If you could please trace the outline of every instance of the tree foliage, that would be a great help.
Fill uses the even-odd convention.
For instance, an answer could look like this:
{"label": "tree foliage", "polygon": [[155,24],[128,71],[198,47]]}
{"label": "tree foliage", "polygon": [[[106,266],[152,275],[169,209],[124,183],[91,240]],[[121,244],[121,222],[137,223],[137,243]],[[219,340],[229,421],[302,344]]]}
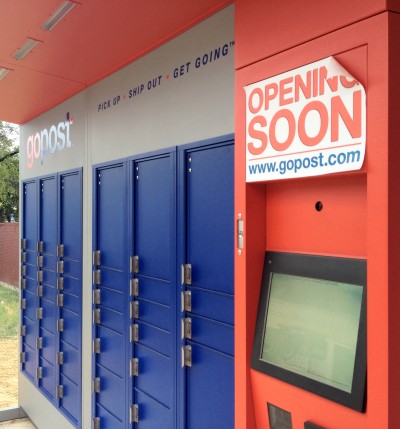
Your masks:
{"label": "tree foliage", "polygon": [[17,134],[17,129],[10,124],[0,121],[0,222],[10,221],[14,217],[17,221],[19,217],[19,158],[18,147],[14,144],[13,137]]}

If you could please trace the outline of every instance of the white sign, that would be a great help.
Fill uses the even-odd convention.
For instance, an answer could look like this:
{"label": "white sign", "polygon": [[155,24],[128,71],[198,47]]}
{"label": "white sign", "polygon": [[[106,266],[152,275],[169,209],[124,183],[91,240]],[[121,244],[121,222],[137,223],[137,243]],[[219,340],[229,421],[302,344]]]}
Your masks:
{"label": "white sign", "polygon": [[366,141],[366,97],[364,87],[346,71],[332,56],[322,60],[250,85],[245,87],[246,95],[246,181],[251,182],[314,176],[361,169],[364,160]]}

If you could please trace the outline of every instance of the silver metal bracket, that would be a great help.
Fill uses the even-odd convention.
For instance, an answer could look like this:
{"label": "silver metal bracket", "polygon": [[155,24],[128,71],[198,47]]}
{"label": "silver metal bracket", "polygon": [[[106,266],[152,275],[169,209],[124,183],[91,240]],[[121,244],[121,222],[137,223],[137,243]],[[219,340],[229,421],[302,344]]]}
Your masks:
{"label": "silver metal bracket", "polygon": [[64,294],[58,294],[57,297],[57,306],[59,307],[63,307],[64,305]]}
{"label": "silver metal bracket", "polygon": [[37,318],[38,320],[42,320],[43,316],[43,311],[42,307],[38,307],[36,312]]}
{"label": "silver metal bracket", "polygon": [[56,364],[61,365],[65,364],[64,363],[64,357],[63,352],[57,352],[56,359]]}
{"label": "silver metal bracket", "polygon": [[130,261],[130,272],[134,274],[138,274],[139,272],[139,256],[131,256]]}
{"label": "silver metal bracket", "polygon": [[139,280],[135,278],[130,280],[130,296],[134,297],[138,297],[139,295]]}
{"label": "silver metal bracket", "polygon": [[192,311],[192,298],[191,291],[184,291],[183,294],[183,311],[190,312]]}
{"label": "silver metal bracket", "polygon": [[57,280],[57,289],[60,291],[64,290],[64,278],[62,277],[58,277]]}
{"label": "silver metal bracket", "polygon": [[101,339],[99,338],[95,338],[93,341],[93,353],[96,354],[100,354],[101,350]]}
{"label": "silver metal bracket", "polygon": [[58,319],[57,322],[57,331],[59,332],[63,332],[64,330],[64,319]]}
{"label": "silver metal bracket", "polygon": [[139,406],[136,404],[132,404],[130,408],[130,422],[133,423],[138,423],[139,421]]}
{"label": "silver metal bracket", "polygon": [[57,273],[59,274],[63,274],[64,272],[64,261],[58,261],[57,264]]}
{"label": "silver metal bracket", "polygon": [[39,298],[43,297],[43,286],[41,285],[40,284],[37,288],[37,295]]}
{"label": "silver metal bracket", "polygon": [[100,250],[97,250],[93,251],[93,265],[98,266],[102,265],[101,264],[101,252]]}
{"label": "silver metal bracket", "polygon": [[42,337],[38,337],[36,340],[36,346],[37,350],[41,350],[43,347],[43,339]]}
{"label": "silver metal bracket", "polygon": [[191,285],[192,283],[192,265],[190,264],[183,264],[182,267],[183,279],[182,283],[187,285]]}
{"label": "silver metal bracket", "polygon": [[93,379],[93,393],[100,393],[101,389],[100,384],[100,379],[101,378],[97,377]]}
{"label": "silver metal bracket", "polygon": [[139,302],[137,301],[132,301],[131,304],[131,318],[135,319],[139,319]]}
{"label": "silver metal bracket", "polygon": [[42,367],[38,367],[36,370],[36,378],[38,379],[42,379],[43,373]]}
{"label": "silver metal bracket", "polygon": [[191,367],[192,365],[192,347],[189,345],[187,345],[182,347],[182,366],[185,367]]}
{"label": "silver metal bracket", "polygon": [[93,323],[96,324],[100,324],[101,322],[101,313],[100,309],[95,309],[93,312]]}
{"label": "silver metal bracket", "polygon": [[101,283],[101,270],[99,269],[97,269],[93,271],[93,284],[98,285],[102,284]]}
{"label": "silver metal bracket", "polygon": [[131,376],[133,376],[137,377],[139,374],[139,360],[138,358],[134,358],[130,360],[132,361],[131,362],[130,369]]}
{"label": "silver metal bracket", "polygon": [[37,252],[42,253],[43,253],[44,249],[44,245],[43,241],[38,241],[37,244]]}
{"label": "silver metal bracket", "polygon": [[101,290],[99,289],[94,289],[93,292],[93,304],[96,305],[100,305],[101,303]]}
{"label": "silver metal bracket", "polygon": [[37,265],[39,268],[43,268],[44,263],[44,259],[43,255],[39,255],[37,258]]}
{"label": "silver metal bracket", "polygon": [[64,245],[62,244],[58,244],[57,247],[57,257],[62,258],[60,257],[64,257]]}
{"label": "silver metal bracket", "polygon": [[26,327],[25,325],[21,325],[20,330],[20,336],[25,336],[26,334]]}
{"label": "silver metal bracket", "polygon": [[183,318],[182,321],[182,337],[185,339],[191,339],[192,337],[192,319],[190,318]]}
{"label": "silver metal bracket", "polygon": [[40,270],[38,271],[37,272],[37,280],[39,283],[43,282],[43,272],[44,271]]}
{"label": "silver metal bracket", "polygon": [[137,324],[133,324],[131,325],[131,329],[130,338],[131,342],[138,342],[139,340],[139,325]]}
{"label": "silver metal bracket", "polygon": [[62,399],[63,397],[63,385],[57,385],[56,388],[56,398],[58,399]]}
{"label": "silver metal bracket", "polygon": [[26,363],[26,354],[25,352],[21,352],[20,355],[20,362],[21,364]]}

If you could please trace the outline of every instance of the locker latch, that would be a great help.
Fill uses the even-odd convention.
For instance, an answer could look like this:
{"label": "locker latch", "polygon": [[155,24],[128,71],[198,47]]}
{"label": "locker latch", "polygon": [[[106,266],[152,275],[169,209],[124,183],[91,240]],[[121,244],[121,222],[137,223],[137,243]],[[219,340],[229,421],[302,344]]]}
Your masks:
{"label": "locker latch", "polygon": [[97,250],[93,251],[93,265],[98,266],[102,265],[101,264],[101,252],[100,250]]}
{"label": "locker latch", "polygon": [[138,358],[135,358],[131,359],[131,376],[133,376],[137,377],[139,374],[139,360]]}
{"label": "locker latch", "polygon": [[130,422],[133,423],[138,423],[139,421],[139,407],[137,404],[133,404],[130,409]]}
{"label": "locker latch", "polygon": [[192,265],[190,264],[183,264],[182,267],[183,279],[182,283],[187,285],[191,285],[192,283]]}
{"label": "locker latch", "polygon": [[185,367],[191,367],[192,365],[192,347],[189,345],[187,345],[182,347],[182,366]]}
{"label": "locker latch", "polygon": [[186,339],[191,339],[192,337],[192,319],[190,318],[184,318],[182,319],[183,325],[183,338]]}
{"label": "locker latch", "polygon": [[131,256],[130,261],[130,271],[135,274],[139,273],[139,256]]}
{"label": "locker latch", "polygon": [[191,291],[186,291],[184,292],[183,293],[183,311],[190,312],[192,311],[192,300]]}

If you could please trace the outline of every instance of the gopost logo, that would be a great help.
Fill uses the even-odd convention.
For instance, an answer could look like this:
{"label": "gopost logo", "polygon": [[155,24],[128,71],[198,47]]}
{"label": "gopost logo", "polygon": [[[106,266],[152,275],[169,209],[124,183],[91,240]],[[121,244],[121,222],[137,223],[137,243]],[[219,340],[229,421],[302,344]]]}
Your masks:
{"label": "gopost logo", "polygon": [[73,118],[71,117],[69,111],[66,114],[66,120],[60,122],[56,125],[52,125],[48,128],[39,131],[28,137],[26,146],[27,150],[27,167],[31,169],[36,161],[40,161],[41,166],[42,165],[46,156],[62,151],[66,148],[72,148],[72,143],[70,137],[70,128],[73,123]]}

